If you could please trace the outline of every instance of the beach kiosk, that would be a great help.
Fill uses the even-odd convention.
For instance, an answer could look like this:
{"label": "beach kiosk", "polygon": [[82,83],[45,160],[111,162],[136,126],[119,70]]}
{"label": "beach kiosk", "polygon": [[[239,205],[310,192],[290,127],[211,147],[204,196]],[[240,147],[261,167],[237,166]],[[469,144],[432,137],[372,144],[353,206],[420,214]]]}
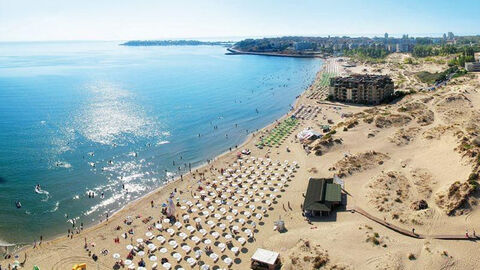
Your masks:
{"label": "beach kiosk", "polygon": [[258,270],[270,270],[279,269],[281,265],[280,259],[279,257],[279,253],[272,251],[264,249],[258,248],[251,258],[251,269]]}
{"label": "beach kiosk", "polygon": [[303,205],[303,210],[306,216],[312,217],[323,216],[327,216],[331,213],[332,208],[338,205],[342,202],[341,185],[336,182],[333,178],[310,178],[305,197]]}

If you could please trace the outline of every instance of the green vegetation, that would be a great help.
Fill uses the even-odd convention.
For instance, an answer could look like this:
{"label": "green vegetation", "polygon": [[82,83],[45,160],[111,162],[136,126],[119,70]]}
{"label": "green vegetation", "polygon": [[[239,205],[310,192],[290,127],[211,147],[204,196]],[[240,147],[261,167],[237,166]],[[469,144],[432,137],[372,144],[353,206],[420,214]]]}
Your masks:
{"label": "green vegetation", "polygon": [[462,69],[462,70],[455,66],[449,68],[442,72],[432,73],[425,71],[423,71],[416,73],[417,78],[423,83],[432,84],[446,80],[448,75],[453,74],[455,74],[451,77],[458,77],[463,75],[466,74],[466,71]]}
{"label": "green vegetation", "polygon": [[348,56],[354,58],[358,60],[370,62],[379,62],[383,61],[384,58],[389,55],[390,52],[385,49],[384,47],[379,46],[376,46],[372,47],[362,47],[354,49],[345,49],[343,52],[345,56]]}
{"label": "green vegetation", "polygon": [[262,140],[256,145],[261,147],[266,146],[277,146],[282,144],[286,136],[287,136],[292,133],[294,129],[298,124],[298,120],[293,118],[288,118],[271,130],[267,137],[262,139]]}
{"label": "green vegetation", "polygon": [[456,66],[463,67],[465,66],[465,62],[474,62],[474,56],[472,55],[466,55],[462,53],[462,54],[459,55],[448,61],[448,65],[451,66]]}
{"label": "green vegetation", "polygon": [[375,237],[373,236],[371,236],[367,238],[366,241],[367,242],[371,242],[373,244],[378,246],[379,244],[380,246],[380,241]]}
{"label": "green vegetation", "polygon": [[403,62],[405,63],[403,64],[415,64],[415,65],[419,63],[415,61],[414,60],[412,57],[407,57],[409,58],[405,58]]}
{"label": "green vegetation", "polygon": [[426,57],[424,60],[425,62],[434,63],[441,65],[447,64],[445,63],[447,62],[443,59],[436,58],[432,57]]}
{"label": "green vegetation", "polygon": [[459,52],[459,48],[453,45],[444,45],[440,46],[432,45],[416,45],[413,50],[412,55],[415,57],[420,57],[435,56],[442,55],[444,56],[454,54]]}
{"label": "green vegetation", "polygon": [[[452,45],[447,45],[438,46],[432,45],[416,45],[413,50],[412,55],[415,57],[423,57],[440,56],[457,55],[447,63],[450,66],[458,66],[463,67],[465,64],[465,62],[470,62],[474,61],[474,53],[480,51],[480,47],[478,45],[474,46],[464,46]],[[432,61],[432,57],[427,60]]]}

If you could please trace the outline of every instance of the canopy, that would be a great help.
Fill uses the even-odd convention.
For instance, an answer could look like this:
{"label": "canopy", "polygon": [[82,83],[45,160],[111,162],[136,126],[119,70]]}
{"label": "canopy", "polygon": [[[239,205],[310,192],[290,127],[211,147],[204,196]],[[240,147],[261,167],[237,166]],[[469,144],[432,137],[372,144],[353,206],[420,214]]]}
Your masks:
{"label": "canopy", "polygon": [[172,199],[173,198],[169,198],[168,202],[167,215],[169,217],[174,216],[176,211],[175,209],[175,205]]}
{"label": "canopy", "polygon": [[279,253],[272,251],[264,249],[258,248],[251,258],[252,260],[264,263],[271,265],[274,265],[279,255]]}
{"label": "canopy", "polygon": [[323,136],[319,133],[311,129],[306,128],[297,134],[297,138],[301,141],[303,141],[309,139],[314,139],[322,137]]}

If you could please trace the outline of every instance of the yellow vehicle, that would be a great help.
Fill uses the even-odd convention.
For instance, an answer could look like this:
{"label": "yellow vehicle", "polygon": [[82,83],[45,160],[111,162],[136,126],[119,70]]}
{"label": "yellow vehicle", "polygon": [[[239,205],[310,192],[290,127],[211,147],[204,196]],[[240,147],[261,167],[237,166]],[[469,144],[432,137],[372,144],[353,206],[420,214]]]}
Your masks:
{"label": "yellow vehicle", "polygon": [[87,263],[84,263],[80,264],[75,264],[72,268],[72,270],[85,270],[87,269],[86,264]]}

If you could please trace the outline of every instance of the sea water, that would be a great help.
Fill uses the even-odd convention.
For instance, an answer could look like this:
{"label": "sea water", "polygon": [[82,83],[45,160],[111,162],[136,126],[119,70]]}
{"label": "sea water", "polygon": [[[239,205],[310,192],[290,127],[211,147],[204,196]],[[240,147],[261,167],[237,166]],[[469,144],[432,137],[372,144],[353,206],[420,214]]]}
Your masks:
{"label": "sea water", "polygon": [[[244,55],[225,55],[226,49],[219,46],[143,47],[118,46],[119,42],[33,42],[29,43],[0,43],[0,241],[8,243],[29,243],[43,235],[44,239],[66,232],[72,225],[73,220],[86,226],[98,222],[121,207],[160,186],[168,179],[188,171],[189,163],[192,168],[243,142],[248,134],[267,125],[288,112],[296,97],[311,83],[322,64],[322,60]],[[95,198],[88,198],[88,192],[95,192]],[[19,209],[14,205],[19,200],[23,206]],[[37,184],[41,186],[41,191],[34,192]]]}

